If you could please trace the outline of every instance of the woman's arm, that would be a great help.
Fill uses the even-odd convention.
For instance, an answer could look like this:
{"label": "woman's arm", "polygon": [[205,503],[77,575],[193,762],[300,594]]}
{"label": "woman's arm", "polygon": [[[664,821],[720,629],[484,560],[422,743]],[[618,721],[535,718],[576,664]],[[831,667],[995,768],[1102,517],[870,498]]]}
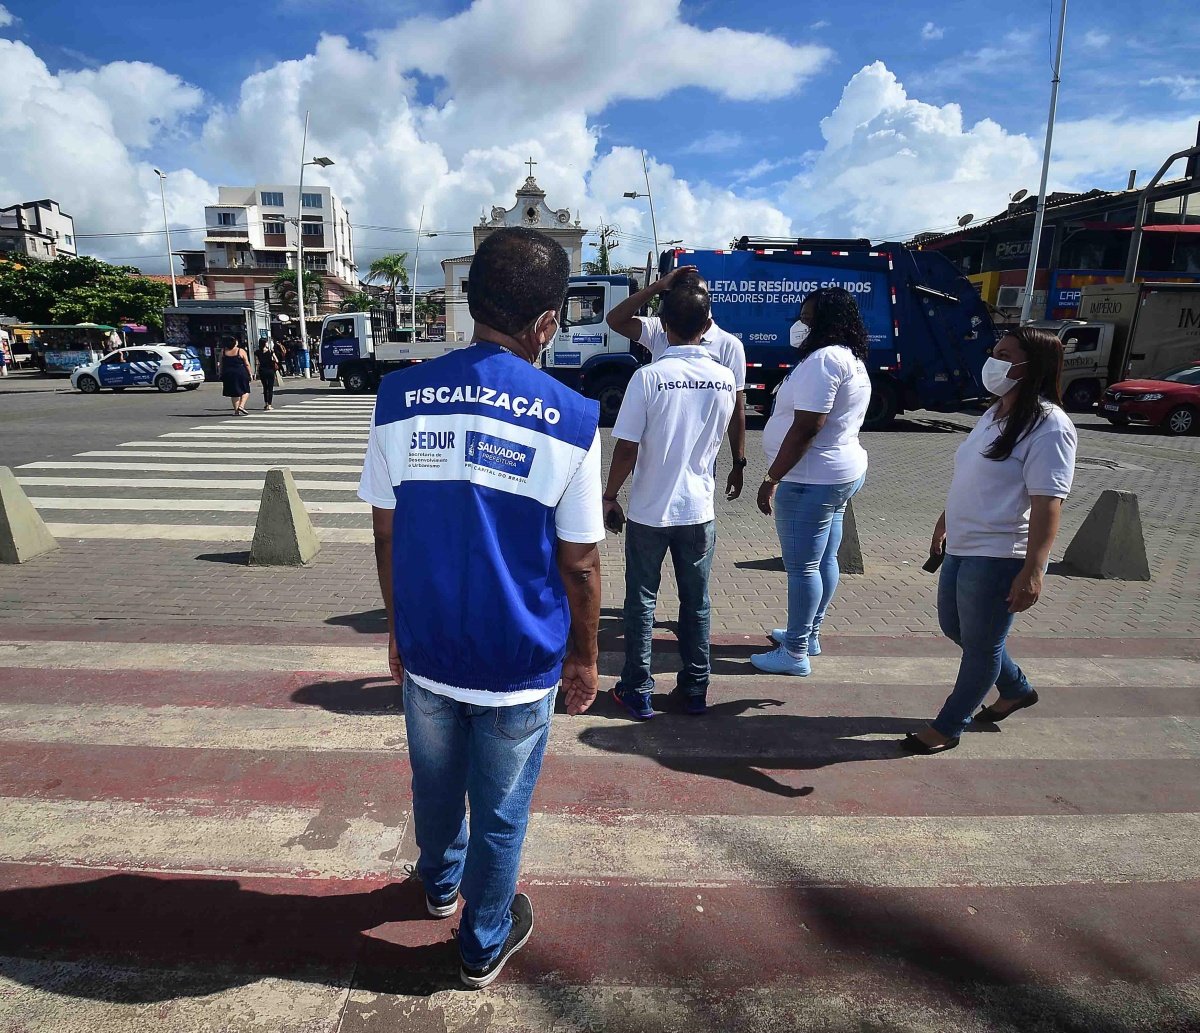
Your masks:
{"label": "woman's arm", "polygon": [[1032,496],[1031,501],[1030,527],[1026,563],[1012,584],[1008,597],[1010,613],[1024,612],[1037,603],[1043,588],[1043,576],[1060,525],[1062,498],[1047,496]]}
{"label": "woman's arm", "polygon": [[760,487],[757,502],[759,510],[768,516],[772,513],[772,501],[777,483],[793,469],[811,445],[812,441],[826,423],[828,414],[801,410],[796,410],[792,424],[784,438],[779,451],[767,472],[767,476]]}

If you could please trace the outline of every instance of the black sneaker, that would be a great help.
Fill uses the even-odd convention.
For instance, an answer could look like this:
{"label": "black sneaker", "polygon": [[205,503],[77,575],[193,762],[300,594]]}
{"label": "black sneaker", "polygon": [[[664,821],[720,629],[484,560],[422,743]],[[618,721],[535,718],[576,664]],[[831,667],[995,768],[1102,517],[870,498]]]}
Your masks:
{"label": "black sneaker", "polygon": [[498,976],[509,958],[527,942],[533,930],[533,912],[531,903],[527,895],[519,893],[515,895],[511,909],[512,928],[498,956],[487,966],[480,968],[471,968],[463,964],[460,969],[460,979],[465,986],[472,989],[482,989],[491,984]]}

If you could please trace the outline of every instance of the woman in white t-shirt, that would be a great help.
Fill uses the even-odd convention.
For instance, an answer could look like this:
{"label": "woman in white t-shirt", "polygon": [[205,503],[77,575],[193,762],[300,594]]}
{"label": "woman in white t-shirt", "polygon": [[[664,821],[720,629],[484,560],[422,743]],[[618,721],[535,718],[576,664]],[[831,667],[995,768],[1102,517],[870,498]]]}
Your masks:
{"label": "woman in white t-shirt", "polygon": [[1059,526],[1062,503],[1072,487],[1077,443],[1076,429],[1061,407],[1060,382],[1063,358],[1060,340],[1046,331],[1025,327],[1004,335],[983,367],[984,386],[1000,400],[979,421],[958,450],[946,507],[935,528],[930,555],[944,558],[938,591],[938,616],[943,633],[963,649],[956,685],[935,720],[920,732],[908,734],[901,744],[908,752],[928,754],[955,748],[975,709],[995,684],[1000,698],[974,715],[976,720],[994,723],[1038,702],[1037,693],[1006,650],[1006,639],[1016,614],[1031,608],[1041,596],[1044,573]]}
{"label": "woman in white t-shirt", "polygon": [[838,554],[846,505],[864,482],[869,460],[858,439],[872,390],[865,364],[868,350],[867,332],[854,297],[842,288],[824,288],[807,295],[792,334],[792,345],[799,350],[799,362],[780,387],[772,414],[764,430],[763,444],[770,466],[758,494],[758,507],[766,516],[774,513],[788,582],[788,626],[772,632],[777,649],[750,657],[755,667],[769,673],[804,676],[811,672],[810,657],[821,653],[818,632],[839,582]]}

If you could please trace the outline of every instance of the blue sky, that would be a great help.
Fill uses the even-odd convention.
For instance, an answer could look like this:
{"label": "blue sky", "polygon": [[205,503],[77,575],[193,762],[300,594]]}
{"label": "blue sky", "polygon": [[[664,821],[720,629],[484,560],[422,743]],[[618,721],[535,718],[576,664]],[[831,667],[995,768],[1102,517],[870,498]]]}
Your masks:
{"label": "blue sky", "polygon": [[[461,234],[428,246],[432,261],[444,250],[468,250],[466,232],[481,208],[510,198],[532,150],[551,203],[579,210],[586,224],[617,221],[634,249],[650,239],[642,204],[623,202],[620,191],[640,186],[640,147],[652,162],[661,235],[711,247],[735,232],[910,233],[949,224],[964,210],[993,211],[1013,189],[1036,186],[1058,2],[807,3],[772,0],[609,0],[492,0],[408,3],[379,0],[214,0],[201,4],[107,0],[100,4],[6,2],[0,33],[13,43],[4,53],[23,85],[0,85],[0,114],[29,112],[54,93],[64,130],[49,133],[26,114],[36,159],[0,170],[4,201],[54,194],[96,233],[152,226],[158,186],[147,170],[157,163],[170,172],[172,221],[186,233],[217,183],[278,179],[293,165],[304,108],[314,109],[314,145],[339,160],[328,176],[360,223],[411,228],[422,204],[437,227]],[[1128,167],[1149,172],[1168,152],[1192,143],[1200,107],[1200,14],[1195,4],[1174,0],[1145,4],[1076,1],[1070,13],[1054,183],[1064,188],[1122,187]],[[362,233],[362,247],[412,246],[400,233]],[[106,252],[117,257],[148,250],[149,238],[140,240]],[[97,157],[97,166],[81,169],[73,142]]]}

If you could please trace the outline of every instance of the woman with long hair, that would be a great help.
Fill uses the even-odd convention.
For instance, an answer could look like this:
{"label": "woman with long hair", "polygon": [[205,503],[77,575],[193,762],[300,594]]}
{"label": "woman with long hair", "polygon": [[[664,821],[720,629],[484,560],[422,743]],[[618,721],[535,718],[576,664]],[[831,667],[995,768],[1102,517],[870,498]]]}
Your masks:
{"label": "woman with long hair", "polygon": [[273,411],[273,396],[275,388],[277,375],[280,371],[282,364],[280,359],[278,346],[268,337],[260,340],[255,356],[258,372],[258,378],[262,385],[264,395],[265,411]]}
{"label": "woman with long hair", "polygon": [[763,445],[770,464],[756,501],[761,512],[775,517],[788,583],[787,627],[772,632],[777,649],[750,657],[755,667],[769,673],[804,676],[811,672],[810,657],[820,654],[819,630],[837,587],[840,575],[837,557],[846,505],[863,485],[869,459],[858,437],[869,403],[872,387],[865,364],[868,351],[868,335],[855,298],[844,289],[835,287],[816,290],[805,298],[790,341],[799,351],[799,361],[780,387],[772,414],[764,430]]}
{"label": "woman with long hair", "polygon": [[223,384],[223,395],[231,399],[234,416],[248,416],[245,406],[250,397],[251,385],[251,368],[248,354],[239,341],[233,337],[224,337],[221,343],[220,372]]}
{"label": "woman with long hair", "polygon": [[909,753],[930,754],[952,749],[993,685],[999,690],[998,700],[975,715],[975,720],[994,723],[1038,702],[1038,695],[1007,651],[1006,640],[1016,614],[1030,609],[1041,597],[1044,574],[1059,526],[1062,504],[1072,487],[1077,441],[1076,429],[1063,410],[1060,389],[1063,354],[1061,342],[1048,331],[1025,327],[1004,334],[983,368],[984,386],[999,400],[979,421],[958,450],[945,511],[936,523],[930,555],[944,558],[938,590],[938,617],[943,633],[963,650],[956,683],[935,721],[918,732],[908,734],[901,744]]}

